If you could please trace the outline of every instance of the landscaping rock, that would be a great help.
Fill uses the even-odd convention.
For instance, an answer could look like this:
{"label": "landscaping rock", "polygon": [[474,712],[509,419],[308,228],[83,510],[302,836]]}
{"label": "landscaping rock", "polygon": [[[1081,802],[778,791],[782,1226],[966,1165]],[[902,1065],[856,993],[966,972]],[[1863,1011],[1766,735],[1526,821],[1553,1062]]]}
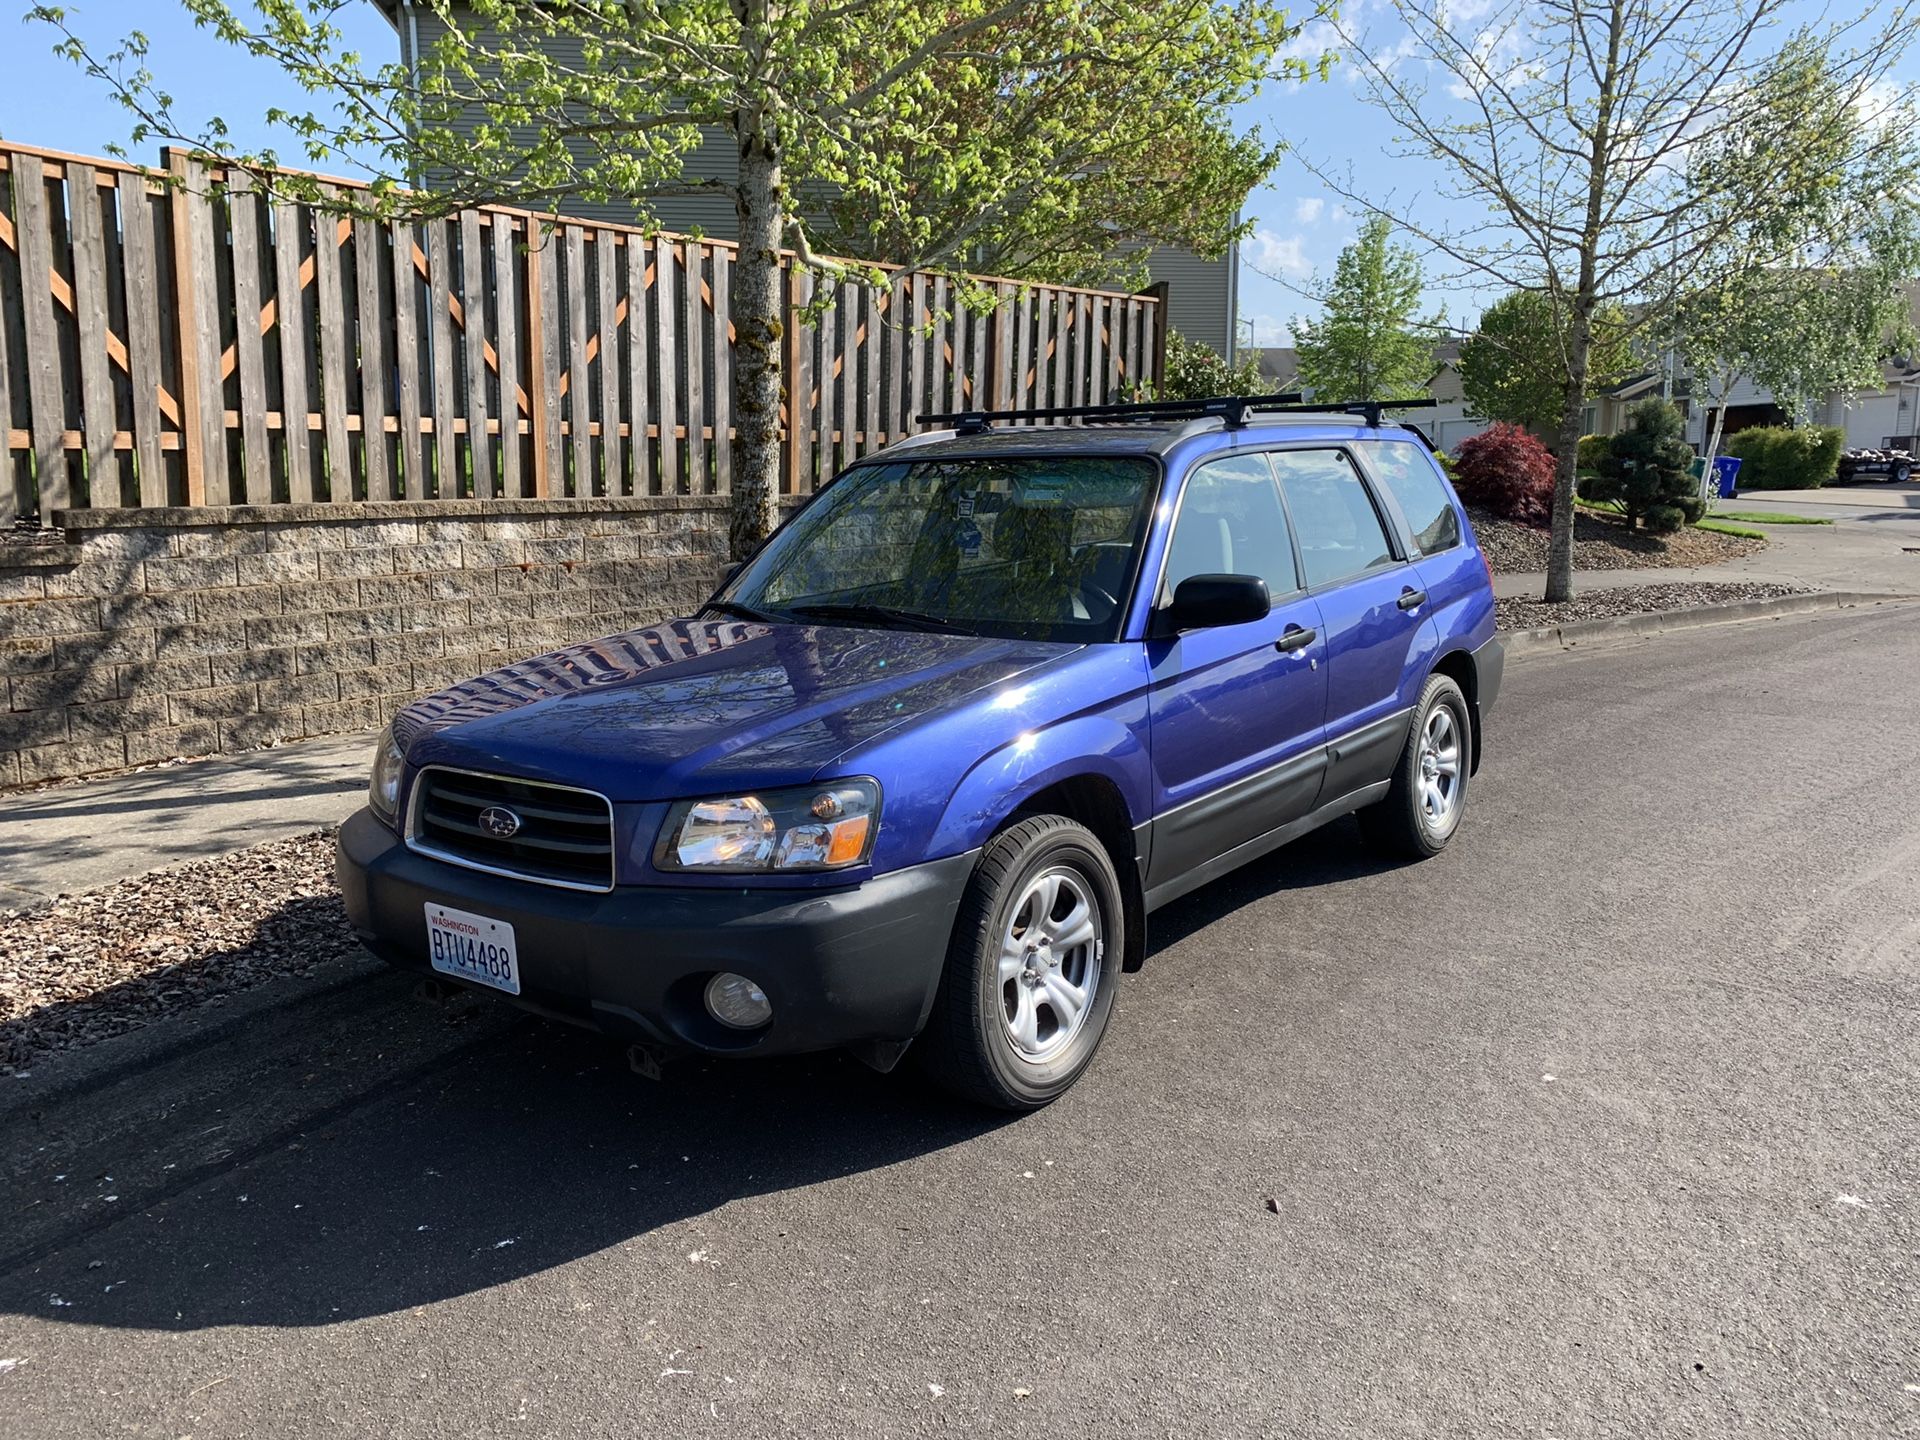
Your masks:
{"label": "landscaping rock", "polygon": [[1536,598],[1508,597],[1496,601],[1497,624],[1502,631],[1530,630],[1592,620],[1769,599],[1812,592],[1806,587],[1788,584],[1744,582],[1687,582],[1591,590],[1569,602],[1548,603]]}
{"label": "landscaping rock", "polygon": [[27,1070],[36,1056],[97,1041],[133,1029],[174,1010],[218,1000],[267,980],[307,974],[358,949],[333,880],[334,831],[328,829],[68,896],[36,909],[0,912],[0,1076]]}
{"label": "landscaping rock", "polygon": [[[1583,511],[1576,515],[1574,567],[1577,571],[1699,566],[1725,562],[1766,548],[1768,542],[1689,528],[1663,538],[1628,529],[1622,520]],[[1483,512],[1469,510],[1474,531],[1495,573],[1538,573],[1546,571],[1550,531],[1509,522]]]}

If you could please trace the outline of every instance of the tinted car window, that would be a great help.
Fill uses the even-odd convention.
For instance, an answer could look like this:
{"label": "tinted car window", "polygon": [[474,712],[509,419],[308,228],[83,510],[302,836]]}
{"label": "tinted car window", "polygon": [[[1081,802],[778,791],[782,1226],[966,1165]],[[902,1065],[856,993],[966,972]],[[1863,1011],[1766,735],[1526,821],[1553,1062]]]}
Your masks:
{"label": "tinted car window", "polygon": [[1335,450],[1275,451],[1271,457],[1285,494],[1289,513],[1298,535],[1306,583],[1310,588],[1336,582],[1392,560],[1391,549],[1380,519],[1361,480],[1343,451]]}
{"label": "tinted car window", "polygon": [[1197,574],[1250,574],[1265,580],[1271,595],[1279,596],[1299,588],[1288,527],[1267,459],[1257,454],[1226,458],[1198,466],[1187,481],[1170,545],[1163,590],[1168,597],[1181,581]]}
{"label": "tinted car window", "polygon": [[1416,548],[1423,554],[1433,554],[1459,544],[1462,537],[1457,513],[1432,460],[1421,446],[1408,441],[1382,441],[1370,447],[1366,454],[1376,473],[1394,497],[1408,523]]}

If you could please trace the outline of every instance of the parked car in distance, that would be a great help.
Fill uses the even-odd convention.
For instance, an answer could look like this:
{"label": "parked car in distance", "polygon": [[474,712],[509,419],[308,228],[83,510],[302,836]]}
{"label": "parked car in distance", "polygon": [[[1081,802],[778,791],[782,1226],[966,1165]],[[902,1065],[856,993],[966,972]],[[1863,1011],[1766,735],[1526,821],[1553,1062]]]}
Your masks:
{"label": "parked car in distance", "polygon": [[1843,451],[1837,463],[1836,482],[1843,485],[1865,480],[1883,480],[1903,484],[1911,480],[1915,472],[1914,458],[1907,450],[1898,448],[1854,448]]}
{"label": "parked car in distance", "polygon": [[1143,962],[1150,911],[1256,857],[1350,812],[1377,846],[1412,859],[1435,855],[1458,833],[1502,671],[1490,574],[1461,506],[1423,442],[1369,408],[1318,413],[1234,400],[1082,411],[1072,426],[1032,426],[973,414],[862,459],[825,487],[693,616],[556,651],[456,686],[401,710],[378,745],[368,805],[340,830],[338,869],[349,917],[366,944],[391,963],[507,994],[533,1009],[623,1037],[647,1066],[663,1054],[772,1055],[844,1046],[884,1070],[908,1053],[951,1091],[1009,1110],[1046,1104],[1083,1074],[1107,1028],[1122,975]]}

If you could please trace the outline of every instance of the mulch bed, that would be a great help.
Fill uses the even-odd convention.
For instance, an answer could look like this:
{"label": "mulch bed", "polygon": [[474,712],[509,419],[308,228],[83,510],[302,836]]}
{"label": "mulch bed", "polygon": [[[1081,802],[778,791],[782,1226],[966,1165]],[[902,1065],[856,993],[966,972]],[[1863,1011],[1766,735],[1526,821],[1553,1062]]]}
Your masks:
{"label": "mulch bed", "polygon": [[1568,602],[1549,603],[1529,596],[1497,599],[1496,619],[1500,630],[1527,630],[1627,615],[1656,613],[1808,593],[1808,587],[1785,584],[1744,582],[1683,582],[1593,590]]}
{"label": "mulch bed", "polygon": [[333,879],[334,831],[330,829],[119,882],[23,911],[0,911],[0,1076],[25,1072],[36,1057],[118,1035],[184,1007],[218,1000],[268,980],[307,974],[358,949]]}
{"label": "mulch bed", "polygon": [[[1655,537],[1626,527],[1624,521],[1586,511],[1576,512],[1574,567],[1577,571],[1712,565],[1763,550],[1768,542],[1689,528],[1669,537]],[[1518,524],[1480,511],[1469,511],[1475,533],[1495,573],[1538,573],[1546,571],[1550,531]]]}

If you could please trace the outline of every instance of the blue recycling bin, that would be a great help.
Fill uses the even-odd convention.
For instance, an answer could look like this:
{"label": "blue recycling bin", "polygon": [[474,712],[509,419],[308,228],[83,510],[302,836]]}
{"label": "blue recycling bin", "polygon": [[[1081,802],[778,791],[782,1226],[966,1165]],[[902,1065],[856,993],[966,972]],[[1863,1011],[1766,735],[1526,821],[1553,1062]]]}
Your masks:
{"label": "blue recycling bin", "polygon": [[1738,498],[1737,479],[1742,463],[1742,458],[1722,455],[1715,458],[1714,465],[1718,497],[1724,499]]}

